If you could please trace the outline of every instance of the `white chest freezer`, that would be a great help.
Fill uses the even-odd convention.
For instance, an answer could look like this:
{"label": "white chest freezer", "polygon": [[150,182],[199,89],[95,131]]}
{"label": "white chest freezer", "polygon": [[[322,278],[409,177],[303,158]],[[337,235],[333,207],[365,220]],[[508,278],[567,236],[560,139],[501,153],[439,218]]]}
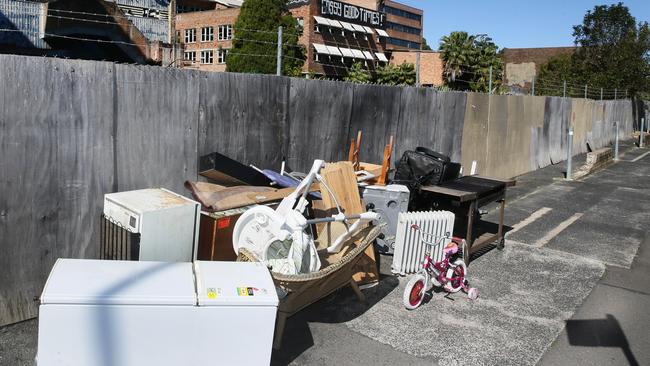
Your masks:
{"label": "white chest freezer", "polygon": [[134,261],[107,261],[58,259],[51,272],[41,296],[37,362],[38,366],[62,365],[72,366],[215,365],[268,365],[270,360],[274,325],[278,301],[270,274],[264,266],[258,263],[214,262],[178,263]]}

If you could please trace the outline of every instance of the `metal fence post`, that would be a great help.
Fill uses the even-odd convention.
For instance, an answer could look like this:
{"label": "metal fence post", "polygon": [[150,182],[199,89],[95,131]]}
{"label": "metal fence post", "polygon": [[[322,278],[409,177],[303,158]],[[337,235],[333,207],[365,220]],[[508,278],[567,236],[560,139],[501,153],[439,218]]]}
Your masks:
{"label": "metal fence post", "polygon": [[571,174],[572,170],[572,152],[573,136],[574,130],[573,132],[573,127],[570,127],[568,134],[568,139],[567,144],[568,142],[567,151],[567,165],[566,180],[572,180]]}
{"label": "metal fence post", "polygon": [[282,40],[283,30],[282,26],[278,26],[278,36],[277,55],[277,60],[276,75],[281,76],[282,74]]}
{"label": "metal fence post", "polygon": [[615,88],[614,93],[614,98],[616,101],[617,97],[617,88]]}
{"label": "metal fence post", "polygon": [[492,66],[490,66],[489,71],[489,94],[492,94],[492,74],[493,70]]}
{"label": "metal fence post", "polygon": [[618,161],[619,159],[619,123],[617,120],[615,123],[614,121],[615,127],[615,140],[614,157],[614,161]]}
{"label": "metal fence post", "polygon": [[601,88],[600,91],[600,99],[602,102],[603,98],[603,88]]}
{"label": "metal fence post", "polygon": [[644,139],[644,135],[643,137],[644,131],[644,118],[641,118],[640,131],[639,143],[639,147],[641,148],[643,147]]}
{"label": "metal fence post", "polygon": [[564,80],[563,85],[563,97],[566,97],[566,93],[567,85],[566,80]]}
{"label": "metal fence post", "polygon": [[532,94],[534,97],[535,93],[535,79],[537,78],[533,77],[532,82]]}
{"label": "metal fence post", "polygon": [[585,99],[587,99],[588,87],[589,86],[585,85],[584,98]]}

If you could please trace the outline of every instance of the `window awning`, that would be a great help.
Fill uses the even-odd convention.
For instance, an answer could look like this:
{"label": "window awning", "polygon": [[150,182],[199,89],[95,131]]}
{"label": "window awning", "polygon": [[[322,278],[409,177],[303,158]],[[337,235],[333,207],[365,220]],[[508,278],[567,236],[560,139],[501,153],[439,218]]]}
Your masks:
{"label": "window awning", "polygon": [[326,46],[329,52],[329,55],[342,56],[341,52],[340,52],[339,48],[332,46]]}
{"label": "window awning", "polygon": [[343,56],[346,57],[353,58],[355,57],[351,49],[347,48],[340,48],[340,50]]}
{"label": "window awning", "polygon": [[343,28],[343,27],[339,21],[331,19],[327,19],[327,22],[328,20],[330,26],[333,27],[339,28]]}
{"label": "window awning", "polygon": [[363,26],[364,29],[366,33],[370,34],[374,34],[374,31],[372,30],[373,29],[367,26]]}
{"label": "window awning", "polygon": [[340,24],[347,30],[354,32],[355,30],[355,29],[351,23],[345,22],[344,21],[340,21]]}
{"label": "window awning", "polygon": [[362,32],[360,33],[365,33],[365,28],[364,30],[363,26],[356,24],[350,24],[354,27],[355,31]]}
{"label": "window awning", "polygon": [[315,20],[317,24],[324,25],[328,25],[329,27],[329,20],[325,18],[318,16],[314,16],[314,20]]}
{"label": "window awning", "polygon": [[373,56],[371,52],[367,51],[362,51],[363,54],[367,60],[373,60],[373,62],[375,58]]}
{"label": "window awning", "polygon": [[388,62],[388,60],[385,55],[385,54],[380,52],[376,52],[375,55],[379,61],[386,62]]}
{"label": "window awning", "polygon": [[323,45],[324,44],[313,43],[313,45],[317,53],[321,54],[337,56],[342,56],[341,52],[338,47]]}
{"label": "window awning", "polygon": [[351,51],[353,54],[354,58],[363,59],[365,59],[365,57],[362,51],[354,49],[351,49]]}
{"label": "window awning", "polygon": [[313,43],[313,45],[317,53],[322,54],[329,54],[329,51],[327,46],[321,44]]}
{"label": "window awning", "polygon": [[388,33],[385,31],[381,29],[376,29],[376,30],[379,35],[379,36],[386,37],[390,37]]}

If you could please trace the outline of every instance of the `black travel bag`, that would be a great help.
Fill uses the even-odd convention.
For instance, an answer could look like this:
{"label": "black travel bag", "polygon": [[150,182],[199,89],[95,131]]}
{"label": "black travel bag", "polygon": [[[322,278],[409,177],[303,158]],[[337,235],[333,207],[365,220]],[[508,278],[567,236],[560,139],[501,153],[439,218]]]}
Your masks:
{"label": "black travel bag", "polygon": [[413,151],[406,151],[396,165],[396,170],[392,183],[404,185],[408,187],[411,193],[409,208],[412,209],[420,208],[424,202],[418,202],[420,195],[420,186],[437,185],[446,181],[457,179],[460,172],[460,164],[451,162],[449,157],[424,147],[418,147]]}

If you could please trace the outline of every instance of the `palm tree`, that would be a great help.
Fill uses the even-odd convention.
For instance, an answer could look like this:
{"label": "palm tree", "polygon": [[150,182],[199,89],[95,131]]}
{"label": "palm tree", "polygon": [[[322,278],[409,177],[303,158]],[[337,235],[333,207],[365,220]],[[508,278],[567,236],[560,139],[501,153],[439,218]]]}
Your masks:
{"label": "palm tree", "polygon": [[[462,31],[451,32],[448,36],[442,36],[439,52],[441,51],[444,64],[443,76],[448,84],[459,84],[456,82],[471,66],[473,59],[475,36],[470,35],[466,32]],[[467,84],[464,80],[460,84]]]}

